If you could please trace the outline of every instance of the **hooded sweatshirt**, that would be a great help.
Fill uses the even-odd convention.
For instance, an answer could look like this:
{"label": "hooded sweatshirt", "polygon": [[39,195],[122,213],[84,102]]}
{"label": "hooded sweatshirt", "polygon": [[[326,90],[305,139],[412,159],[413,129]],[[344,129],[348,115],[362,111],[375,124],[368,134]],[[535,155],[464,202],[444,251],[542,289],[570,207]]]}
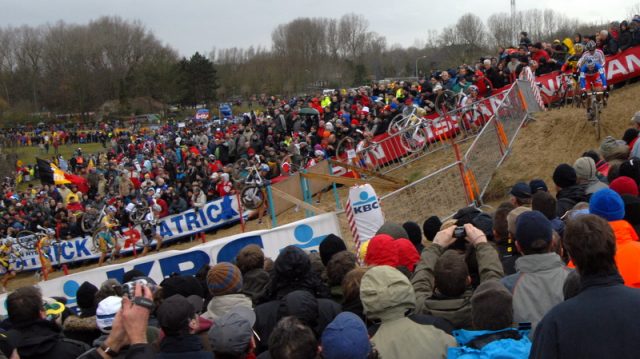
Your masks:
{"label": "hooded sweatshirt", "polygon": [[589,157],[581,157],[576,160],[573,167],[575,169],[578,181],[586,184],[586,189],[585,191],[587,195],[591,195],[601,189],[608,188],[608,186],[600,181],[597,177],[597,171],[595,163],[593,159]]}
{"label": "hooded sweatshirt", "polygon": [[379,321],[380,325],[371,340],[382,358],[401,358],[405,359],[422,358],[447,358],[447,347],[456,345],[455,339],[450,335],[432,325],[426,325],[415,322],[405,315],[409,312],[416,309],[416,297],[412,286],[408,279],[399,271],[389,266],[377,266],[368,270],[363,277],[360,289],[360,294],[365,314],[369,320]]}

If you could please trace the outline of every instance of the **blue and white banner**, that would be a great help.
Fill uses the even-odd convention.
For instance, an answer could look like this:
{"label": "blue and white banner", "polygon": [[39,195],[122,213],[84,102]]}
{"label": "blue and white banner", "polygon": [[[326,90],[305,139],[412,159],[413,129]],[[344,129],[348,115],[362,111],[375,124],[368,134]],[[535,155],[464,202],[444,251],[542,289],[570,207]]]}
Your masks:
{"label": "blue and white banner", "polygon": [[[157,225],[157,231],[163,238],[163,243],[169,243],[180,238],[200,232],[214,229],[223,225],[238,221],[240,217],[237,196],[225,196],[225,197],[209,202],[200,210],[190,209],[184,212],[162,218]],[[46,254],[54,265],[96,259],[100,257],[99,251],[94,251],[93,241],[90,235],[69,240],[64,240],[50,247]],[[37,270],[42,266],[35,251],[30,252],[23,252],[23,270]],[[140,241],[142,231],[139,227],[131,229],[123,228],[124,237],[136,237]],[[132,251],[133,247],[123,248],[121,253],[125,254]]]}
{"label": "blue and white banner", "polygon": [[[159,284],[163,279],[174,273],[186,275],[195,275],[200,268],[207,264],[214,264],[220,262],[234,262],[237,254],[241,249],[250,244],[255,244],[263,248],[265,256],[275,260],[282,249],[289,245],[294,245],[308,252],[317,251],[319,245],[326,236],[331,233],[341,236],[339,221],[335,213],[329,213],[316,216],[269,230],[255,231],[218,239],[183,250],[174,250],[162,252],[131,260],[125,263],[111,265],[92,269],[38,283],[45,297],[59,296],[67,298],[67,304],[73,308],[76,304],[76,291],[85,280],[99,287],[106,280],[112,278],[122,281],[124,273],[132,269],[137,269],[153,279]],[[6,315],[5,303],[7,294],[2,294],[0,298],[0,314]]]}

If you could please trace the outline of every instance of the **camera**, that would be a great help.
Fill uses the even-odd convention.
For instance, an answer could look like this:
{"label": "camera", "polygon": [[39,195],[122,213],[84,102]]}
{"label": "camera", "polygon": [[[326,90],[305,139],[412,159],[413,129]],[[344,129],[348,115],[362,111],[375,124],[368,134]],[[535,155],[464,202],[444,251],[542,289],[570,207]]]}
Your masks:
{"label": "camera", "polygon": [[136,284],[139,284],[148,287],[154,294],[157,288],[155,284],[148,281],[147,279],[143,278],[138,278],[123,284],[122,286],[123,290],[123,294],[129,298],[133,298],[134,296],[135,288]]}
{"label": "camera", "polygon": [[466,237],[466,231],[464,227],[465,226],[456,226],[456,227],[453,233],[453,237],[457,239],[457,240],[461,240],[464,241]]}

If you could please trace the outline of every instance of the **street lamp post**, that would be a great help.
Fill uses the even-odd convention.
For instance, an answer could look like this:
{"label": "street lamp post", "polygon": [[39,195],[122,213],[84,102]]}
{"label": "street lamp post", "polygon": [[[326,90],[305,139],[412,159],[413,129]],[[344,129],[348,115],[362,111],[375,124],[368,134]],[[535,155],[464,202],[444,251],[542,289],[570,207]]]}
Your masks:
{"label": "street lamp post", "polygon": [[428,56],[424,55],[419,57],[415,59],[415,76],[417,80],[419,74],[418,73],[418,64],[419,60],[427,57]]}

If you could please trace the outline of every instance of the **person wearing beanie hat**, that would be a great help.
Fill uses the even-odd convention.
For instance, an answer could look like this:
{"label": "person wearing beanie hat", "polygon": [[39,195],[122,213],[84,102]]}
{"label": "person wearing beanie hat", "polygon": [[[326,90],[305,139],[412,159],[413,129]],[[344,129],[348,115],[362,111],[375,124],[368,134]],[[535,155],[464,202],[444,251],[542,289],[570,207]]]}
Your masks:
{"label": "person wearing beanie hat", "polygon": [[632,225],[624,219],[625,215],[625,205],[620,195],[611,189],[604,189],[595,193],[592,197],[589,203],[589,212],[607,220],[614,233],[616,241],[615,261],[619,271],[626,285],[631,287],[640,288],[640,265],[638,265],[638,258],[640,258],[640,244],[638,235]]}
{"label": "person wearing beanie hat", "polygon": [[[512,327],[513,323],[512,296],[501,283],[495,280],[490,280],[480,284],[471,298],[471,306],[474,330],[456,330],[454,335],[458,343],[457,347],[449,348],[447,358],[474,358],[478,357],[487,358],[528,358],[532,343],[528,337],[528,331],[524,330],[520,331]],[[479,340],[484,343],[479,346],[475,343]]]}
{"label": "person wearing beanie hat", "polygon": [[441,220],[436,216],[431,216],[424,221],[423,226],[423,230],[424,236],[430,243],[434,239],[436,234],[440,231],[442,224]]}
{"label": "person wearing beanie hat", "polygon": [[555,168],[553,175],[553,181],[556,186],[557,194],[556,192],[557,206],[556,213],[558,217],[562,218],[566,212],[572,209],[577,203],[587,201],[588,197],[586,193],[586,184],[577,184],[577,177],[575,169],[571,166],[567,164],[560,164]]}
{"label": "person wearing beanie hat", "polygon": [[380,235],[382,234],[391,236],[394,239],[404,238],[407,239],[408,235],[404,228],[400,225],[396,223],[392,222],[385,222],[378,230],[375,235]]}
{"label": "person wearing beanie hat", "polygon": [[545,182],[541,179],[534,179],[529,182],[530,191],[532,195],[533,196],[536,192],[541,191],[548,192],[548,188]]}
{"label": "person wearing beanie hat", "polygon": [[531,323],[533,329],[548,311],[554,306],[563,301],[563,284],[571,270],[567,268],[559,255],[552,251],[553,230],[551,221],[542,213],[534,210],[523,213],[518,216],[516,221],[515,238],[516,247],[522,256],[516,260],[516,266],[517,272],[502,279],[502,283],[510,292],[513,296],[514,319],[516,323]]}
{"label": "person wearing beanie hat", "polygon": [[349,312],[342,312],[325,328],[321,338],[322,353],[323,359],[367,359],[372,350],[366,325],[357,315]]}
{"label": "person wearing beanie hat", "polygon": [[408,234],[408,238],[414,246],[420,254],[423,248],[422,241],[422,231],[420,227],[416,222],[409,221],[402,224],[403,227]]}
{"label": "person wearing beanie hat", "polygon": [[92,346],[94,341],[103,334],[97,326],[96,317],[96,313],[97,305],[95,296],[99,289],[89,282],[85,281],[78,289],[76,294],[76,298],[80,314],[77,316],[70,316],[63,322],[63,333],[67,338],[81,341]]}
{"label": "person wearing beanie hat", "polygon": [[[455,346],[455,341],[453,337],[443,330],[439,329],[442,325],[435,322],[433,317],[425,316],[423,320],[413,320],[407,314],[416,308],[416,293],[409,279],[395,268],[383,265],[370,268],[363,276],[360,287],[360,296],[365,314],[368,319],[380,323],[376,331],[371,338],[371,342],[379,353],[381,358],[404,358],[408,359],[429,358],[446,358],[447,347]],[[432,247],[431,245],[425,251]]]}
{"label": "person wearing beanie hat", "polygon": [[192,297],[194,302],[199,302],[200,306],[194,306],[198,313],[202,312],[202,305],[205,295],[204,291],[198,280],[194,276],[178,275],[177,276],[169,277],[165,279],[160,283],[162,298],[166,299],[176,294],[181,295],[186,298]]}
{"label": "person wearing beanie hat", "polygon": [[[473,291],[468,265],[465,260],[464,251],[459,251],[451,248],[452,244],[459,240],[453,236],[456,226],[450,226],[437,233],[432,245],[426,247],[415,270],[412,283],[416,293],[417,312],[436,316],[448,320],[457,329],[463,328],[471,329],[471,310],[469,301]],[[487,241],[487,237],[483,231],[477,228],[472,223],[468,223],[464,225],[466,236],[464,240],[475,247],[475,257],[480,275],[480,281],[503,278],[504,274],[502,265],[495,247]]]}
{"label": "person wearing beanie hat", "polygon": [[231,307],[242,306],[252,308],[252,303],[251,298],[242,293],[243,279],[240,269],[232,263],[224,262],[220,262],[210,268],[207,274],[207,284],[210,292],[213,296],[207,306],[207,311],[202,314],[203,318],[214,321],[229,311]]}
{"label": "person wearing beanie hat", "polygon": [[593,159],[589,157],[579,157],[575,162],[573,166],[576,172],[577,184],[586,184],[586,189],[585,191],[588,196],[603,188],[607,188],[607,185],[601,182],[597,177],[597,171],[595,163]]}
{"label": "person wearing beanie hat", "polygon": [[631,178],[626,176],[622,176],[617,178],[610,183],[609,188],[611,189],[620,195],[625,195],[638,196],[639,192],[637,183]]}
{"label": "person wearing beanie hat", "polygon": [[242,273],[243,279],[243,287],[242,292],[251,297],[254,304],[256,304],[264,295],[270,280],[268,272],[264,269],[265,259],[264,252],[260,246],[254,244],[243,247],[236,257],[236,264]]}
{"label": "person wearing beanie hat", "polygon": [[[629,148],[625,142],[621,140],[617,140],[611,136],[607,136],[602,142],[600,148],[600,152],[604,158],[605,161],[610,162],[617,159],[621,160],[625,160],[630,157]],[[637,140],[634,146],[634,151],[638,146],[638,142]],[[632,152],[631,157],[635,157]],[[640,152],[640,147],[638,149]],[[640,155],[640,153],[637,154]]]}
{"label": "person wearing beanie hat", "polygon": [[325,267],[328,264],[332,256],[337,253],[347,250],[346,246],[343,240],[339,237],[331,233],[325,237],[322,241],[319,246],[319,251],[322,262]]}

